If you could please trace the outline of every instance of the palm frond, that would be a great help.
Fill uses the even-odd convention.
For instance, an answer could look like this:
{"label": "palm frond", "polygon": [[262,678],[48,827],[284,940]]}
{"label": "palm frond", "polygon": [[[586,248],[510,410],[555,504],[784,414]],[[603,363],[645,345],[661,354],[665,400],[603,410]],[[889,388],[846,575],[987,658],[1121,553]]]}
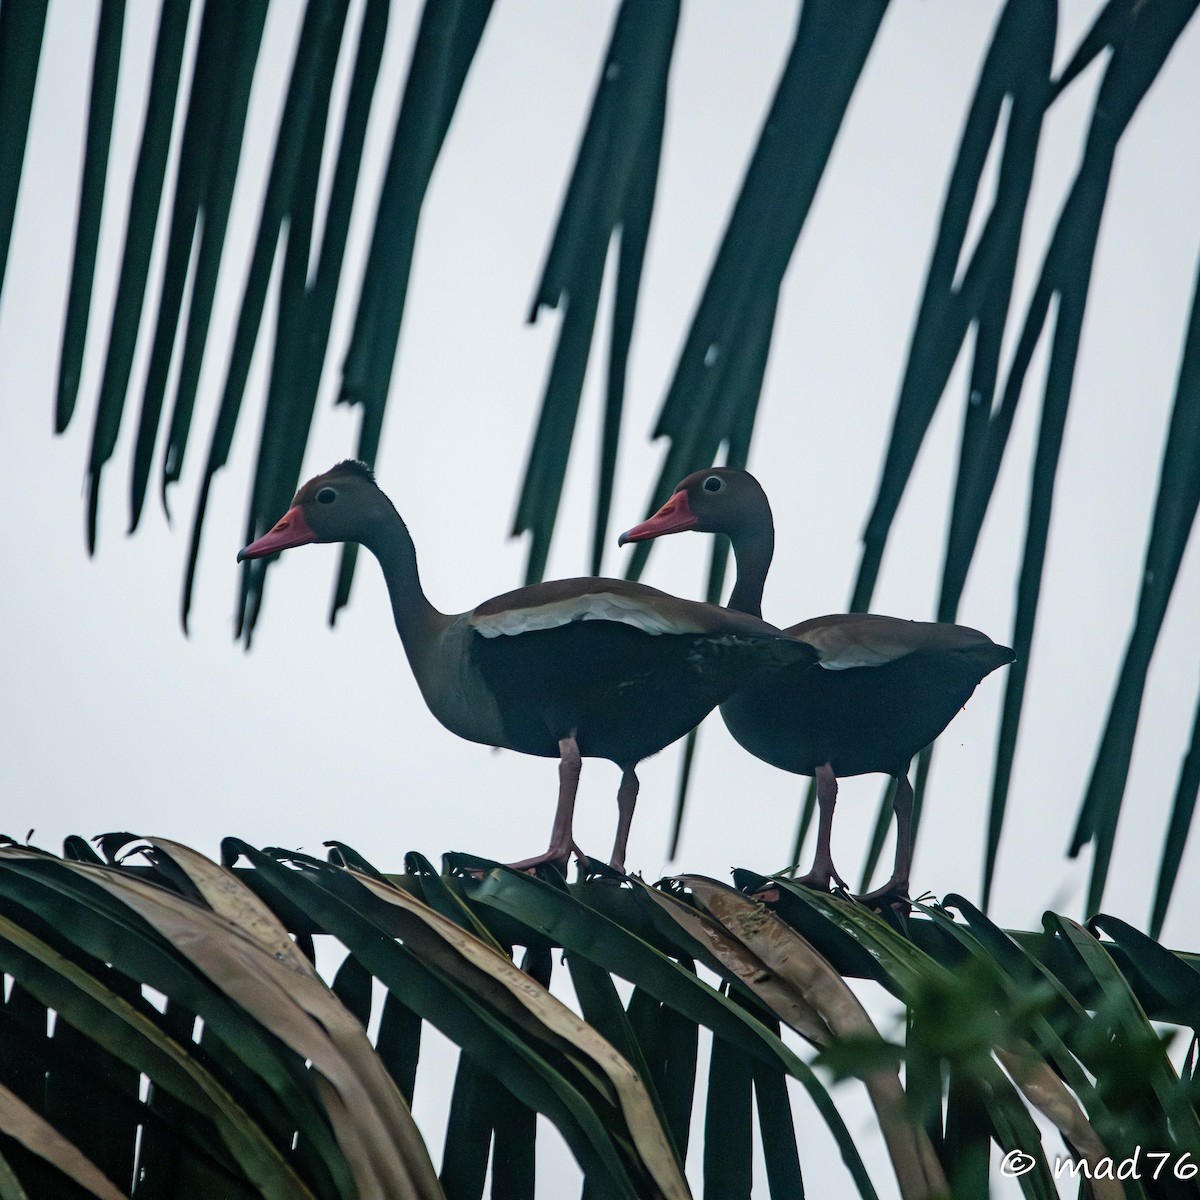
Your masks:
{"label": "palm frond", "polygon": [[[729,446],[731,465],[744,463],[757,408],[780,286],[886,7],[874,2],[848,6],[822,0],[803,5],[796,36],[774,97],[655,426],[654,436],[669,438],[669,447],[649,504],[652,512],[666,500],[674,483],[689,472],[714,461],[723,442]],[[626,577],[639,579],[653,542],[637,543]]]}
{"label": "palm frond", "polygon": [[[109,836],[109,865],[10,844],[0,848],[0,968],[14,980],[0,1008],[0,1035],[23,1052],[0,1055],[0,1180],[38,1195],[75,1180],[92,1195],[349,1196],[376,1186],[387,1194],[481,1196],[487,1174],[528,1196],[534,1191],[533,1113],[549,1116],[582,1166],[590,1195],[688,1197],[683,1168],[696,1100],[697,1027],[714,1034],[705,1099],[705,1189],[749,1186],[755,1107],[771,1194],[793,1195],[804,1184],[788,1077],[800,1081],[834,1136],[857,1194],[877,1195],[822,1077],[855,1080],[872,1105],[905,1200],[988,1189],[992,1146],[1032,1156],[1024,1195],[1054,1197],[1052,1163],[1072,1157],[1092,1171],[1151,1143],[1182,1163],[1200,1151],[1196,1102],[1152,1020],[1198,1032],[1197,956],[1174,953],[1114,918],[1097,917],[1090,930],[1048,912],[1041,933],[1004,932],[958,896],[888,921],[847,900],[810,893],[784,879],[737,872],[738,888],[690,875],[658,885],[603,877],[572,885],[527,877],[486,861],[451,855],[446,876],[413,856],[409,875],[384,876],[346,846],[333,849],[333,862],[226,840],[223,867],[175,841]],[[424,1021],[461,1047],[440,1179],[409,1113]],[[883,1033],[847,980],[880,984],[907,1012],[903,1042]],[[310,939],[334,940],[346,953],[326,986],[303,951]],[[552,949],[562,949],[585,1021],[551,994]],[[1064,1152],[1043,1147],[1035,1111],[1061,1131]],[[782,1023],[819,1051],[809,1063],[783,1041]],[[624,1006],[618,980],[635,988]]]}
{"label": "palm frond", "polygon": [[35,0],[26,4],[9,4],[0,16],[0,129],[5,131],[0,139],[0,291],[2,291],[16,209],[48,6],[48,0]]}
{"label": "palm frond", "polygon": [[[115,450],[125,404],[141,322],[151,258],[163,192],[180,83],[190,7],[189,0],[163,0],[138,158],[131,192],[123,252],[89,454],[87,536],[89,553],[95,550],[102,471]],[[87,226],[98,221],[103,196],[99,188],[93,197],[94,209],[80,210],[76,243],[82,241]],[[98,37],[111,42],[118,34],[111,26],[98,30]]]}
{"label": "palm frond", "polygon": [[[491,9],[491,0],[426,0],[378,203],[372,240],[363,276],[354,328],[342,368],[341,401],[361,407],[362,417],[356,457],[374,463],[377,454],[407,292],[408,279],[424,196]],[[331,610],[331,621],[348,600],[355,559],[353,547],[345,547]]]}
{"label": "palm frond", "polygon": [[[341,269],[350,211],[356,189],[367,117],[379,69],[387,15],[387,4],[372,2],[365,7],[345,117],[341,147],[327,211],[317,276],[310,291],[304,289],[321,142],[328,114],[330,80],[345,16],[345,6],[310,5],[306,11],[281,117],[256,238],[194,518],[180,616],[186,629],[209,493],[216,472],[226,465],[240,412],[278,248],[285,226],[293,258],[288,280],[293,311],[281,316],[281,341],[291,353],[274,373],[272,419],[264,425],[247,528],[255,530],[264,518],[254,514],[272,496],[288,496],[296,480],[277,481],[263,471],[279,457],[278,446],[287,440],[298,472],[328,341],[333,302]],[[163,487],[179,478],[186,429],[172,425]],[[244,573],[240,613],[244,613],[255,577]]]}
{"label": "palm frond", "polygon": [[55,429],[58,434],[66,431],[74,412],[81,376],[93,287],[121,56],[125,10],[124,0],[102,0],[96,34],[84,161],[81,183],[75,246],[59,364]]}
{"label": "palm frond", "polygon": [[512,533],[531,533],[527,583],[542,579],[559,504],[592,340],[601,284],[611,239],[621,230],[591,561],[592,574],[600,574],[611,503],[623,407],[626,367],[657,180],[666,104],[666,88],[679,11],[678,3],[648,3],[644,0],[622,0],[589,118],[530,315],[533,322],[542,308],[566,304],[560,335],[529,457]]}
{"label": "palm frond", "polygon": [[[1089,838],[1097,843],[1087,904],[1090,912],[1099,909],[1115,839],[1150,661],[1159,636],[1200,502],[1200,461],[1194,450],[1200,443],[1200,282],[1198,278],[1159,480],[1159,489],[1145,557],[1138,609],[1089,785],[1081,806],[1071,851],[1074,855]],[[1174,878],[1163,873],[1155,905],[1165,912]]]}
{"label": "palm frond", "polygon": [[[1005,391],[1004,407],[1015,406],[1036,344],[1041,336],[1053,301],[1056,313],[1031,485],[1025,545],[1019,581],[1012,644],[1017,657],[1007,677],[998,746],[992,808],[1004,808],[1010,782],[1044,567],[1055,484],[1098,234],[1117,144],[1196,6],[1184,3],[1153,20],[1143,19],[1142,9],[1133,8],[1120,33],[1099,88],[1080,167],[1055,230],[1022,330]],[[1112,845],[1111,836],[1098,838],[1095,868],[1088,898],[1089,913],[1099,904]],[[1091,811],[1082,816],[1071,846],[1074,854],[1091,831],[1086,823]],[[998,838],[999,820],[989,821]]]}
{"label": "palm frond", "polygon": [[1162,854],[1149,928],[1152,938],[1160,935],[1183,855],[1184,848],[1200,788],[1200,700],[1198,700],[1189,746],[1182,764]]}

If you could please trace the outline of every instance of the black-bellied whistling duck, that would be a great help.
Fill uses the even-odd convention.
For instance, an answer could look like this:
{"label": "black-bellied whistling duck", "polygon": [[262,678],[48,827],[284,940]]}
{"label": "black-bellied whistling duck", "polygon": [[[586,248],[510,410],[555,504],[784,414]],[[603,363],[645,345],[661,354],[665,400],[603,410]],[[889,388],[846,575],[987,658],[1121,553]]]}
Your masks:
{"label": "black-bellied whistling duck", "polygon": [[[836,614],[809,619],[784,630],[815,648],[822,670],[790,669],[755,682],[721,704],[722,717],[735,740],[758,758],[789,772],[816,777],[819,814],[817,850],[812,870],[799,882],[827,891],[832,879],[845,887],[831,860],[830,837],[839,777],[879,772],[895,777],[896,851],[893,875],[886,885],[861,899],[873,903],[906,896],[911,862],[912,789],[907,776],[910,760],[942,732],[987,674],[1014,659],[1012,649],[996,644],[980,631],[953,624],[910,621],[873,614]],[[763,588],[774,550],[774,525],[767,497],[756,479],[745,470],[712,468],[688,475],[657,514],[621,535],[620,544],[687,530],[728,534],[737,563],[737,577],[728,608],[760,617]]]}
{"label": "black-bellied whistling duck", "polygon": [[612,867],[623,870],[628,835],[638,789],[636,764],[680,738],[757,672],[815,659],[815,651],[755,617],[675,597],[646,586],[594,577],[547,582],[510,591],[457,616],[437,612],[422,592],[412,540],[404,523],[366,465],[348,460],[303,485],[276,526],[239,553],[239,561],[314,542],[357,542],[373,553],[383,569],[399,634],[425,703],[441,725],[467,740],[560,760],[559,798],[548,850],[513,866],[525,869],[547,861],[564,867],[572,852],[582,856],[572,837],[573,811],[582,757],[608,758],[622,769]]}

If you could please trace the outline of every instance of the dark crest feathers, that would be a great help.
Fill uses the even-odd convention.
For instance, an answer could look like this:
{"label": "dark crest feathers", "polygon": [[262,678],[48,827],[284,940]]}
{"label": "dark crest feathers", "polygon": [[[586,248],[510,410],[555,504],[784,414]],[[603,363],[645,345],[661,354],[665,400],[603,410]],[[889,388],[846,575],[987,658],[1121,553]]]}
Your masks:
{"label": "dark crest feathers", "polygon": [[374,472],[368,465],[361,461],[353,459],[347,459],[335,465],[327,474],[348,474],[367,479],[371,483],[376,483]]}

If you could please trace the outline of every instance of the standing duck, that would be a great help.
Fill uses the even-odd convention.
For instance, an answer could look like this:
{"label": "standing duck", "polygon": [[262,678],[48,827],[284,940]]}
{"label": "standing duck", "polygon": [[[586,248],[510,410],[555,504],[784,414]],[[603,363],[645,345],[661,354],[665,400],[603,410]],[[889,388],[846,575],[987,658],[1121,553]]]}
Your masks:
{"label": "standing duck", "polygon": [[682,736],[757,672],[815,660],[815,651],[755,617],[675,597],[649,587],[618,580],[591,577],[536,584],[505,593],[463,614],[446,615],[433,608],[421,589],[413,543],[403,521],[365,464],[347,460],[302,486],[280,522],[238,554],[239,562],[312,542],[358,542],[374,554],[383,569],[398,632],[426,706],[443,726],[467,740],[559,760],[559,797],[548,850],[514,865],[524,870],[545,862],[564,867],[572,852],[582,857],[571,832],[582,757],[607,758],[621,767],[617,830],[610,865],[623,871],[627,840],[638,790],[636,765]]}
{"label": "standing duck", "polygon": [[[785,771],[815,777],[820,816],[814,868],[798,882],[827,891],[832,880],[845,887],[831,860],[830,837],[839,777],[880,772],[895,777],[896,850],[892,878],[881,888],[860,899],[872,904],[907,896],[911,863],[911,821],[913,794],[907,771],[912,757],[938,737],[987,674],[1015,659],[1011,648],[997,645],[981,632],[956,624],[909,621],[880,615],[854,613],[816,617],[786,628],[785,633],[814,647],[821,670],[793,668],[755,682],[721,704],[722,717],[734,738],[753,755]],[[745,470],[712,467],[687,476],[657,514],[621,535],[620,544],[687,530],[728,534],[738,566],[729,609],[760,617],[762,593],[774,550],[774,526],[769,502],[757,480]]]}

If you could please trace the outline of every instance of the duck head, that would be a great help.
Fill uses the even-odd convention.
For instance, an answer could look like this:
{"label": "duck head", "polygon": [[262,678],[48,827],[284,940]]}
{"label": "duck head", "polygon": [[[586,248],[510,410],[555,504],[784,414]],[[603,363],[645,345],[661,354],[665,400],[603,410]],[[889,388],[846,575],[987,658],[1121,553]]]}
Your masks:
{"label": "duck head", "polygon": [[361,542],[376,522],[389,516],[394,510],[375,482],[373,472],[362,462],[347,460],[304,484],[296,494],[288,510],[272,529],[239,552],[238,561],[261,558],[289,548],[311,543]]}
{"label": "duck head", "polygon": [[749,472],[739,469],[714,467],[694,472],[681,481],[668,501],[651,518],[619,535],[619,544],[648,540],[662,535],[691,530],[712,533],[723,533],[735,538],[741,532],[771,525],[771,512],[766,496],[758,482]]}

